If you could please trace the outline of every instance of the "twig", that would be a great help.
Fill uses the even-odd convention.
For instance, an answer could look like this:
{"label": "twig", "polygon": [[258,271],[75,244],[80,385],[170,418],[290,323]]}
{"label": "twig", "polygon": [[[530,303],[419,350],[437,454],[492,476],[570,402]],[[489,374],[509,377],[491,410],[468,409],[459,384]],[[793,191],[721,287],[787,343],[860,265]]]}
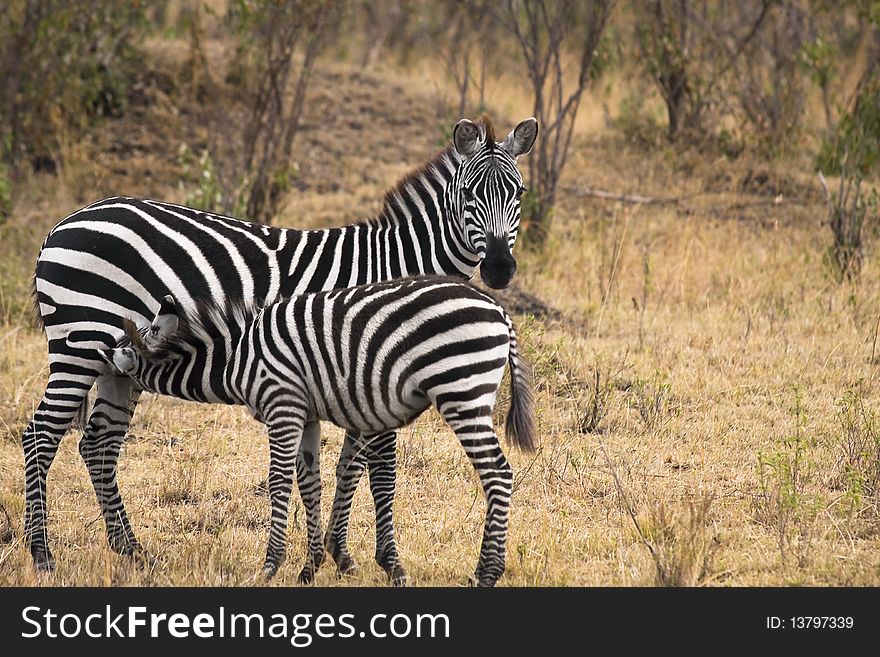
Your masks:
{"label": "twig", "polygon": [[833,205],[832,197],[825,177],[821,170],[817,172],[818,179],[821,185],[827,201],[829,205]]}
{"label": "twig", "polygon": [[597,198],[635,204],[678,204],[684,197],[654,197],[631,194],[616,194],[611,192],[585,187],[571,187],[568,191],[577,196]]}
{"label": "twig", "polygon": [[646,536],[636,516],[634,509],[625,492],[614,465],[606,451],[604,443],[600,438],[598,442],[603,455],[610,471],[622,505],[630,517],[642,544],[648,549],[654,561],[656,567],[660,570],[660,564],[658,556],[653,546]]}

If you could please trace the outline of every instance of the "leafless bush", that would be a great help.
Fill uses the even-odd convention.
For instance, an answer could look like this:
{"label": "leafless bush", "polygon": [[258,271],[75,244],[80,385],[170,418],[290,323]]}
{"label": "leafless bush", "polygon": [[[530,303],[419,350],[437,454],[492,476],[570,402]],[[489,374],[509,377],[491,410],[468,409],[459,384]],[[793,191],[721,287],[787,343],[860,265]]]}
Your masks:
{"label": "leafless bush", "polygon": [[686,508],[673,510],[663,501],[649,503],[647,513],[641,516],[624,487],[614,464],[607,453],[604,445],[600,440],[600,447],[617,490],[619,502],[630,519],[642,545],[647,549],[654,567],[653,583],[657,586],[697,586],[704,583],[711,573],[712,560],[718,545],[715,533],[710,530],[710,510],[715,498],[714,493],[703,493],[697,498],[688,500]]}
{"label": "leafless bush", "polygon": [[755,3],[735,3],[740,16],[737,21],[740,25],[753,25],[754,35],[742,49],[742,55],[733,60],[736,79],[733,86],[747,128],[752,134],[758,148],[773,153],[783,150],[791,143],[791,139],[801,127],[805,95],[805,76],[800,74],[802,49],[810,36],[812,25],[806,12],[794,2],[782,2],[771,10],[772,3],[762,0],[759,6],[748,6]]}
{"label": "leafless bush", "polygon": [[702,0],[636,0],[634,6],[637,11],[636,40],[646,71],[654,81],[666,105],[669,139],[675,141],[685,134],[693,141],[710,135],[729,143],[729,130],[738,129],[740,139],[749,138],[759,149],[772,153],[784,148],[794,131],[800,127],[804,108],[805,76],[801,74],[803,47],[816,34],[812,16],[798,4],[784,0],[756,0],[720,5]]}
{"label": "leafless bush", "polygon": [[242,131],[240,154],[230,155],[222,143],[227,137],[216,137],[211,149],[213,163],[217,167],[216,176],[222,189],[220,210],[237,214],[243,212],[253,221],[270,221],[276,212],[283,193],[288,187],[293,173],[290,167],[294,140],[298,130],[306,92],[316,59],[328,30],[341,8],[339,0],[300,0],[285,2],[266,0],[236,0],[230,7],[225,20],[238,40],[236,66],[230,78],[247,100],[247,112]]}
{"label": "leafless bush", "polygon": [[653,545],[652,555],[655,567],[654,576],[654,585],[668,587],[697,586],[705,582],[711,573],[712,561],[718,546],[716,535],[709,529],[711,520],[710,511],[715,498],[712,493],[704,493],[699,497],[687,501],[683,508],[672,509],[663,501],[652,502],[648,507],[647,518],[644,522],[645,539]]}
{"label": "leafless bush", "polygon": [[[458,94],[457,117],[480,113],[486,109],[486,86],[493,57],[499,45],[496,26],[492,12],[493,4],[485,0],[453,0],[444,4],[448,5],[449,15],[449,32],[442,50],[448,74],[455,86]],[[471,100],[472,91],[476,91],[476,100]]]}
{"label": "leafless bush", "polygon": [[[595,56],[615,0],[593,0],[589,2],[574,0],[506,0],[500,21],[516,38],[523,56],[534,96],[534,113],[542,132],[529,159],[529,174],[532,199],[523,210],[528,222],[529,240],[538,246],[543,246],[555,201],[557,185],[568,155],[579,105],[592,78]],[[576,65],[574,78],[565,75],[568,56],[575,57]]]}
{"label": "leafless bush", "polygon": [[577,410],[577,420],[579,433],[590,434],[599,431],[602,423],[609,411],[609,403],[613,387],[607,378],[603,381],[600,369],[597,365],[595,371],[593,385],[589,387],[588,396],[579,406]]}
{"label": "leafless bush", "polygon": [[701,125],[701,117],[707,101],[700,86],[700,77],[693,74],[694,61],[698,61],[706,54],[695,52],[706,44],[695,38],[691,23],[691,13],[688,0],[636,0],[634,6],[640,18],[636,26],[636,41],[647,71],[657,85],[666,106],[668,121],[668,135],[671,141],[677,139],[683,129],[698,130]]}
{"label": "leafless bush", "polygon": [[360,24],[363,31],[364,43],[360,62],[362,67],[367,67],[376,63],[385,48],[392,44],[399,44],[403,36],[407,34],[413,17],[410,4],[407,0],[389,0],[381,3],[377,3],[371,0],[362,0],[355,5],[353,20]]}
{"label": "leafless bush", "polygon": [[819,179],[824,189],[829,209],[829,221],[834,240],[829,254],[833,271],[841,279],[854,279],[860,274],[863,261],[863,242],[866,220],[870,213],[876,217],[878,207],[876,192],[868,193],[863,190],[862,182],[880,163],[880,65],[880,46],[862,77],[854,97],[853,108],[841,121],[836,135],[834,149],[836,153],[828,157],[825,163],[839,169],[840,178],[837,191],[832,194],[820,170]]}

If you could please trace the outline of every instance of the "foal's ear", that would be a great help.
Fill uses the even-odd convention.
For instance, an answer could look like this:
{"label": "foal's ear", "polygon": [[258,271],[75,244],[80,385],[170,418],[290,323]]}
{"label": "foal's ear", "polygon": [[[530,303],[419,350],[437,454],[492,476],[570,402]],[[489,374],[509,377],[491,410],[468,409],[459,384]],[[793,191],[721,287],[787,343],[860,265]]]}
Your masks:
{"label": "foal's ear", "polygon": [[133,373],[136,368],[137,358],[135,351],[129,347],[119,347],[111,349],[99,349],[98,354],[115,372],[126,375]]}
{"label": "foal's ear", "polygon": [[530,117],[519,123],[516,127],[499,146],[514,158],[527,154],[532,148],[536,140],[538,132],[538,125],[537,121],[534,117]]}
{"label": "foal's ear", "polygon": [[158,311],[150,326],[149,330],[144,338],[145,342],[148,347],[153,347],[171,336],[177,331],[179,324],[179,318],[175,300],[171,295],[166,295],[162,300]]}
{"label": "foal's ear", "polygon": [[464,157],[470,157],[475,154],[481,145],[481,137],[480,132],[476,125],[471,121],[467,119],[461,119],[456,125],[453,132],[453,141],[456,151]]}

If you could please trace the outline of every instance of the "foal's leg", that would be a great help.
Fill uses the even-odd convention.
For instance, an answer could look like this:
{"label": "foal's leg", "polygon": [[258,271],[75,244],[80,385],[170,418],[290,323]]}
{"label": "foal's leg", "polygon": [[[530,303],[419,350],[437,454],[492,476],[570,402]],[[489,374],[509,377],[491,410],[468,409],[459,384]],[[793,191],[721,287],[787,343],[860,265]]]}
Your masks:
{"label": "foal's leg", "polygon": [[79,444],[79,452],[86,464],[105,522],[107,536],[111,549],[120,554],[130,556],[142,554],[142,549],[132,530],[117,483],[117,465],[119,453],[129,427],[134,409],[140,396],[140,391],[132,380],[127,377],[104,374],[97,379],[97,398],[83,436]]}
{"label": "foal's leg", "polygon": [[337,484],[331,516],[326,536],[327,548],[336,563],[340,574],[349,574],[356,571],[356,565],[348,551],[347,541],[352,501],[357,485],[367,463],[369,467],[370,485],[376,511],[376,561],[387,573],[395,585],[406,585],[407,576],[400,562],[396,546],[393,517],[393,502],[396,484],[396,432],[390,432],[361,436],[347,432],[337,468]]}
{"label": "foal's leg", "polygon": [[368,439],[367,458],[371,491],[374,502],[376,515],[376,561],[385,571],[395,586],[403,586],[407,584],[407,575],[400,562],[395,539],[393,516],[393,504],[396,486],[396,432],[388,432]]}
{"label": "foal's leg", "polygon": [[288,522],[290,498],[296,469],[297,456],[305,422],[303,405],[294,401],[287,403],[275,403],[265,416],[269,434],[270,460],[268,484],[271,512],[270,530],[265,561],[262,571],[265,577],[272,578],[286,557],[286,538]]}
{"label": "foal's leg", "polygon": [[331,515],[325,536],[326,548],[336,564],[339,575],[352,574],[357,573],[357,565],[348,550],[347,540],[352,499],[366,464],[366,451],[364,447],[365,439],[357,433],[346,432],[345,438],[336,471],[336,487]]}
{"label": "foal's leg", "polygon": [[306,584],[311,583],[317,570],[323,562],[325,555],[322,533],[321,521],[320,432],[320,424],[316,421],[307,424],[304,428],[297,461],[297,481],[306,516],[308,549],[305,564],[299,575],[299,582]]}

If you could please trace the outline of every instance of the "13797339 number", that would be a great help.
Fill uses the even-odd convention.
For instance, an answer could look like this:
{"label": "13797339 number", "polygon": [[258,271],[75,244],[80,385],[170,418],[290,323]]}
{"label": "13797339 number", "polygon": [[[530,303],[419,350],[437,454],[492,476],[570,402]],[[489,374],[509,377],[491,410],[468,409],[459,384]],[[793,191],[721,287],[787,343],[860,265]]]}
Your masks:
{"label": "13797339 number", "polygon": [[768,616],[766,620],[766,625],[767,629],[852,629],[854,625],[854,621],[853,617],[847,616],[794,616],[783,618],[776,616]]}
{"label": "13797339 number", "polygon": [[791,629],[809,629],[813,628],[820,629],[852,629],[854,622],[853,617],[831,616],[794,616],[790,618]]}

